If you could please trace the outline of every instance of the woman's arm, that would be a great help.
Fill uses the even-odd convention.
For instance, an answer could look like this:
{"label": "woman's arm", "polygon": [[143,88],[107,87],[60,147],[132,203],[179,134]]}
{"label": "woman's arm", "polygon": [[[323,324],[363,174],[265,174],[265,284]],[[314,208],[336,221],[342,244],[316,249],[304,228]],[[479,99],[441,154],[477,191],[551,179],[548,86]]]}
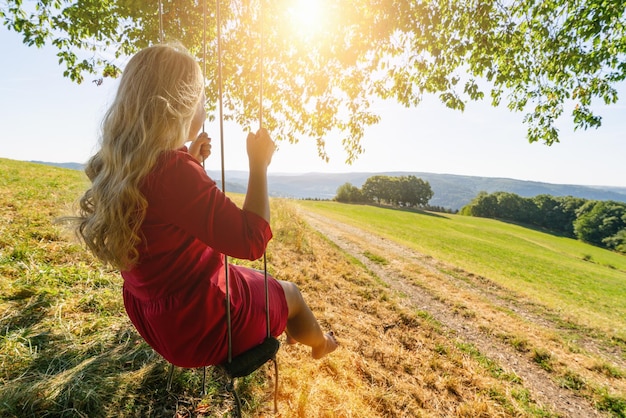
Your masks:
{"label": "woman's arm", "polygon": [[244,202],[243,209],[255,213],[270,223],[270,212],[267,181],[267,169],[270,163],[275,149],[275,145],[266,130],[262,128],[258,131],[256,135],[250,133],[247,138],[247,150],[250,170],[246,197]]}
{"label": "woman's arm", "polygon": [[218,251],[237,258],[248,259],[255,259],[261,256],[272,235],[269,223],[270,214],[267,184],[267,168],[271,160],[275,147],[266,131],[260,131],[256,135],[248,134],[248,150],[250,166],[249,184],[243,208],[239,208],[218,189],[195,158],[186,152],[174,152],[171,157],[147,182],[144,191],[152,211],[165,225],[170,224],[181,228]]}

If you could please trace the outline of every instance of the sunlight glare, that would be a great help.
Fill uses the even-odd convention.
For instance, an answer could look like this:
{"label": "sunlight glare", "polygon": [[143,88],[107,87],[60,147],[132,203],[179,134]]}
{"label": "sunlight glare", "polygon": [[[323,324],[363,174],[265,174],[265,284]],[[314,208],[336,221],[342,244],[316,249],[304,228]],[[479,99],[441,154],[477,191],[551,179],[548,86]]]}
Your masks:
{"label": "sunlight glare", "polygon": [[320,28],[323,24],[323,19],[322,6],[324,2],[320,0],[292,0],[292,6],[288,9],[294,28],[303,36],[313,36]]}

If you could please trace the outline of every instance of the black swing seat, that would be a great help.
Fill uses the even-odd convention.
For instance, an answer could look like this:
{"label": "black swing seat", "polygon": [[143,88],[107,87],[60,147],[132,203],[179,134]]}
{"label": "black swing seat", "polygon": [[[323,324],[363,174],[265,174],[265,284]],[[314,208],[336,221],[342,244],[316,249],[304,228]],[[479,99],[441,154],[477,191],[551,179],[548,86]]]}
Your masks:
{"label": "black swing seat", "polygon": [[269,361],[275,359],[281,343],[274,337],[267,337],[262,343],[235,357],[230,362],[226,361],[218,366],[231,378],[237,378],[247,376]]}
{"label": "black swing seat", "polygon": [[235,416],[241,418],[241,411],[242,407],[240,398],[234,385],[234,379],[236,378],[248,376],[270,360],[273,360],[275,373],[274,398],[274,412],[278,413],[277,397],[278,399],[278,365],[276,359],[276,354],[280,346],[279,342],[275,337],[268,336],[262,343],[254,347],[232,359],[219,365],[229,378],[230,382],[226,385],[226,389],[232,394],[235,400]]}

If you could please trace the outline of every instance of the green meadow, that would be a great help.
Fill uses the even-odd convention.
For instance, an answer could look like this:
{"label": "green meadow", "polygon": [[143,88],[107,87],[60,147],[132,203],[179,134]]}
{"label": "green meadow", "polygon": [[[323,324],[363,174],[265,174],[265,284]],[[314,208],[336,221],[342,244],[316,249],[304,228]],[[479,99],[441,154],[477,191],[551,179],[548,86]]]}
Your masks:
{"label": "green meadow", "polygon": [[474,274],[486,277],[519,294],[539,302],[568,319],[581,326],[602,330],[622,341],[626,341],[626,256],[589,245],[579,241],[495,220],[457,215],[406,211],[362,205],[349,205],[333,202],[301,201],[301,205],[343,222],[363,228],[414,249],[419,252]]}

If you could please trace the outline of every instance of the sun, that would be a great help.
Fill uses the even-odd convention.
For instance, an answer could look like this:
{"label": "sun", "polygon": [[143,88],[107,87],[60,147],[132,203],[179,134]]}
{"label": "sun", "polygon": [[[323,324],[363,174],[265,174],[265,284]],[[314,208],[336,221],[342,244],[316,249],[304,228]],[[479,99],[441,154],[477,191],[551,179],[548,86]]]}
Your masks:
{"label": "sun", "polygon": [[324,24],[323,18],[324,20],[323,6],[325,2],[321,0],[292,0],[291,5],[288,9],[288,14],[295,31],[304,37],[313,36],[320,31],[320,29]]}

